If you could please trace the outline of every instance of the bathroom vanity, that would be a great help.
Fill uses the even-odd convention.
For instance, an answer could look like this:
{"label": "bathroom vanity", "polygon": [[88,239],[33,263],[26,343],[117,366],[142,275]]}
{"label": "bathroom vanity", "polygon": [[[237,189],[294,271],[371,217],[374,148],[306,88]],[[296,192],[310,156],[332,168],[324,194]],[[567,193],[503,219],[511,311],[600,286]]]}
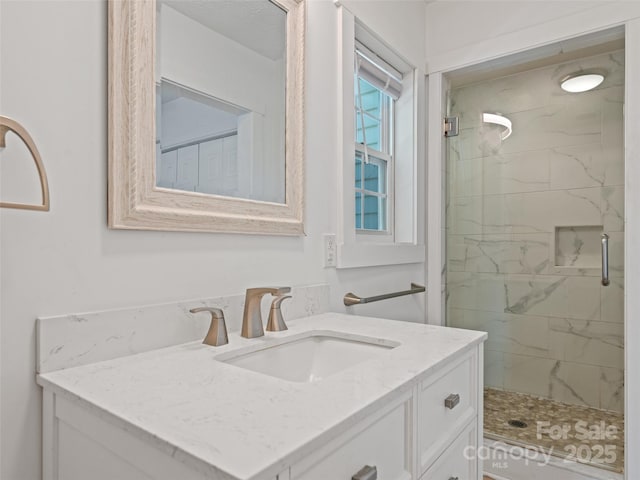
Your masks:
{"label": "bathroom vanity", "polygon": [[249,340],[230,333],[228,346],[212,347],[193,342],[40,374],[37,380],[43,388],[44,479],[85,480],[165,479],[170,480],[349,480],[361,470],[360,478],[386,480],[478,480],[482,469],[474,451],[482,437],[482,367],[485,333],[333,313],[326,313],[288,322],[289,330]]}

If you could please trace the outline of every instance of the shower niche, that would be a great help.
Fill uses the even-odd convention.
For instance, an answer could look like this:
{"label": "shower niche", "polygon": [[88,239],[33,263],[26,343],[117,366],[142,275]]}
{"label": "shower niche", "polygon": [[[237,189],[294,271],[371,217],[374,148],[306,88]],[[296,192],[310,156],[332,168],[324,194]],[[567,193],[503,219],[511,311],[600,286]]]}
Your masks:
{"label": "shower niche", "polygon": [[603,232],[603,225],[594,225],[592,226],[556,226],[553,245],[553,250],[555,261],[555,267],[562,268],[593,269],[599,269],[601,265],[601,239]]}

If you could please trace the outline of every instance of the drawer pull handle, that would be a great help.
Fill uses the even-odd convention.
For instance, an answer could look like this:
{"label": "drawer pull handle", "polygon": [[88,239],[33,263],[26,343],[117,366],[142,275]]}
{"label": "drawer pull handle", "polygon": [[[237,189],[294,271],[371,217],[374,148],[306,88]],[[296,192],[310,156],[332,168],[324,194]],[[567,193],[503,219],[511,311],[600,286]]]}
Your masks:
{"label": "drawer pull handle", "polygon": [[370,466],[366,465],[353,476],[351,480],[377,480],[377,468],[374,466]]}
{"label": "drawer pull handle", "polygon": [[449,480],[458,480],[458,477],[450,477]]}
{"label": "drawer pull handle", "polygon": [[446,408],[451,409],[455,408],[458,404],[460,400],[460,396],[457,394],[451,394],[445,399],[444,404]]}

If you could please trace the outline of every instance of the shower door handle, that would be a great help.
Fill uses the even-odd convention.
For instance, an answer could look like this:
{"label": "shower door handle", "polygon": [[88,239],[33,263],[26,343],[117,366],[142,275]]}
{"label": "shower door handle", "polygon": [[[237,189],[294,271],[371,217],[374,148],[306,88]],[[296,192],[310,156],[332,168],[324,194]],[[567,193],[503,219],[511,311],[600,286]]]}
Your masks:
{"label": "shower door handle", "polygon": [[601,237],[602,259],[602,278],[601,282],[603,286],[607,286],[610,284],[609,275],[608,245],[609,237],[606,233],[603,233]]}

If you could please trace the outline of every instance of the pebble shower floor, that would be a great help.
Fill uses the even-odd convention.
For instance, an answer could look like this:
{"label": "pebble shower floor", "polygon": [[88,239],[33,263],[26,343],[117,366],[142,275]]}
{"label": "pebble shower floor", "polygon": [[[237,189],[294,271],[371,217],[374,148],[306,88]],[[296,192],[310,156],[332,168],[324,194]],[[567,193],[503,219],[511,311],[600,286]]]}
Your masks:
{"label": "pebble shower floor", "polygon": [[486,388],[484,398],[484,423],[485,437],[513,444],[540,448],[556,456],[619,472],[623,472],[624,462],[624,415],[620,413],[554,401],[529,395]]}

